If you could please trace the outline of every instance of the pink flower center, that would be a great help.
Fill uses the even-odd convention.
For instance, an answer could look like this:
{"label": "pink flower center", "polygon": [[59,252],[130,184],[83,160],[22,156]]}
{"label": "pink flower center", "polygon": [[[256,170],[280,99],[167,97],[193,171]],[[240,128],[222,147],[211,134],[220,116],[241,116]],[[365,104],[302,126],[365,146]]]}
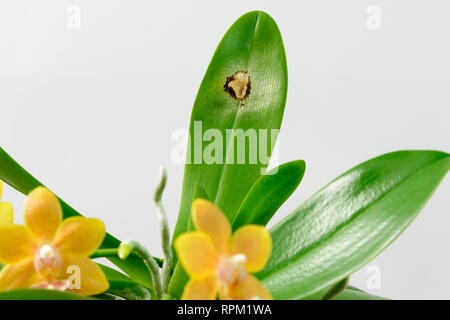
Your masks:
{"label": "pink flower center", "polygon": [[247,275],[247,272],[245,268],[246,256],[242,254],[238,254],[231,256],[225,255],[220,258],[218,272],[219,280],[223,283],[229,285],[239,282],[243,281]]}
{"label": "pink flower center", "polygon": [[51,281],[57,278],[60,272],[62,265],[62,260],[61,256],[57,250],[53,246],[49,244],[43,244],[36,253],[34,260],[34,266],[37,273],[39,277],[43,280],[47,281]]}
{"label": "pink flower center", "polygon": [[222,299],[227,299],[232,298],[231,294],[234,288],[238,287],[242,282],[244,282],[248,274],[245,268],[246,256],[242,254],[231,255],[233,256],[225,255],[220,257],[218,270],[217,272],[219,283],[219,293]]}

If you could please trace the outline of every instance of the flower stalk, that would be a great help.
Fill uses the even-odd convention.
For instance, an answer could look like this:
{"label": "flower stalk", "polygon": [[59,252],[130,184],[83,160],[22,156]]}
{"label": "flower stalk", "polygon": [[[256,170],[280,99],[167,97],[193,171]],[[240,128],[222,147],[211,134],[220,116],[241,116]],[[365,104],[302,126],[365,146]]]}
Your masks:
{"label": "flower stalk", "polygon": [[169,284],[173,258],[172,253],[170,237],[170,231],[166,212],[162,204],[162,195],[166,185],[167,181],[167,172],[165,167],[161,167],[160,174],[160,179],[155,190],[154,195],[154,202],[160,226],[161,243],[163,251],[164,256],[164,260],[162,268],[161,275],[162,292],[167,293],[168,286]]}
{"label": "flower stalk", "polygon": [[133,251],[143,260],[147,267],[150,273],[152,278],[153,287],[157,300],[161,299],[162,295],[161,281],[158,264],[145,247],[136,241],[125,241],[120,244],[118,250],[118,254],[119,258],[123,260],[127,258]]}
{"label": "flower stalk", "polygon": [[[118,248],[108,248],[106,249],[98,249],[92,254],[90,256],[91,259],[98,258],[118,257]],[[157,257],[152,257],[161,268],[163,264],[163,259]],[[134,257],[141,258],[135,252],[131,252],[129,256]]]}

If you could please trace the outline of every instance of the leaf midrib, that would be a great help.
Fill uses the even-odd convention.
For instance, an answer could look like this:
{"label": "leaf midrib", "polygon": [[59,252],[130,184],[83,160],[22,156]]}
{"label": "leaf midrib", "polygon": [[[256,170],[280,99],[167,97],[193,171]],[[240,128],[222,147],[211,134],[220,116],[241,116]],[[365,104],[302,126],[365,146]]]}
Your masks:
{"label": "leaf midrib", "polygon": [[[249,54],[246,65],[246,69],[248,69],[249,63],[252,56],[252,52],[253,44],[255,36],[258,26],[260,17],[260,13],[256,11],[256,16],[254,25],[251,40],[250,38]],[[223,183],[224,176],[224,172],[226,167],[226,163],[225,163],[221,166],[221,170],[220,177],[216,193],[214,197],[214,203],[216,203],[217,205],[218,198],[221,192]],[[236,127],[237,121],[238,120],[241,109],[240,104],[241,106],[241,101],[237,101],[237,110],[234,119],[232,128],[233,132]],[[228,143],[224,157],[224,159],[227,159],[227,156],[230,149],[233,144],[229,143]]]}

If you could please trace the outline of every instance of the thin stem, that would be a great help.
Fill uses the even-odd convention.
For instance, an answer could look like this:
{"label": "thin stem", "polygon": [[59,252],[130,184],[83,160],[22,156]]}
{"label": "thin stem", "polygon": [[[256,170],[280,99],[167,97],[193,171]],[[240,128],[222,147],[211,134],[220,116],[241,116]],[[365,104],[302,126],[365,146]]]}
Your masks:
{"label": "thin stem", "polygon": [[166,212],[162,204],[162,195],[166,185],[167,179],[167,173],[165,168],[161,167],[160,179],[154,193],[154,201],[160,226],[161,242],[162,247],[164,256],[164,261],[161,274],[162,292],[166,294],[170,279],[170,274],[172,266],[172,262],[173,258],[170,240],[170,231]]}
{"label": "thin stem", "polygon": [[136,241],[125,241],[127,242],[122,242],[118,250],[118,254],[121,259],[124,259],[130,254],[134,251],[139,257],[143,259],[151,275],[152,279],[154,292],[157,299],[161,299],[162,295],[161,280],[159,271],[159,267],[157,263],[146,248]]}
{"label": "thin stem", "polygon": [[[118,248],[110,248],[106,249],[98,249],[92,254],[90,256],[91,259],[99,258],[106,257],[104,258],[113,257],[117,257],[118,255]],[[164,260],[160,258],[154,257],[152,258],[155,260],[159,267],[162,267],[163,263]],[[141,258],[134,252],[130,252],[130,256],[138,258]]]}
{"label": "thin stem", "polygon": [[[117,257],[118,253],[118,248],[110,248],[106,249],[97,249],[90,257],[91,259],[105,257]],[[134,253],[130,254],[133,256],[138,256]]]}

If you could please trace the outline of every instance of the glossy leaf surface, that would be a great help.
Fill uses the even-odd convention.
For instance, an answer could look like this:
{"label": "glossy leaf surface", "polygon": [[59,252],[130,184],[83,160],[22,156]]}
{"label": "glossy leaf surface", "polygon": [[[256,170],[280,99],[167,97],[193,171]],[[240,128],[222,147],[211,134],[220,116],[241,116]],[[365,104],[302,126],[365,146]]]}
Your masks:
{"label": "glossy leaf surface", "polygon": [[314,195],[288,216],[271,229],[273,240],[273,252],[265,269],[257,275],[276,299],[300,299],[333,284],[354,272],[370,261],[386,247],[407,227],[422,208],[448,171],[450,166],[450,158],[448,154],[436,151],[401,151],[383,155],[358,165],[333,181]]}
{"label": "glossy leaf surface", "polygon": [[246,224],[256,224],[265,226],[280,207],[290,196],[296,189],[300,182],[305,172],[305,161],[299,160],[283,164],[275,168],[266,174],[260,177],[252,187],[244,199],[233,223],[233,229],[235,230]]}

